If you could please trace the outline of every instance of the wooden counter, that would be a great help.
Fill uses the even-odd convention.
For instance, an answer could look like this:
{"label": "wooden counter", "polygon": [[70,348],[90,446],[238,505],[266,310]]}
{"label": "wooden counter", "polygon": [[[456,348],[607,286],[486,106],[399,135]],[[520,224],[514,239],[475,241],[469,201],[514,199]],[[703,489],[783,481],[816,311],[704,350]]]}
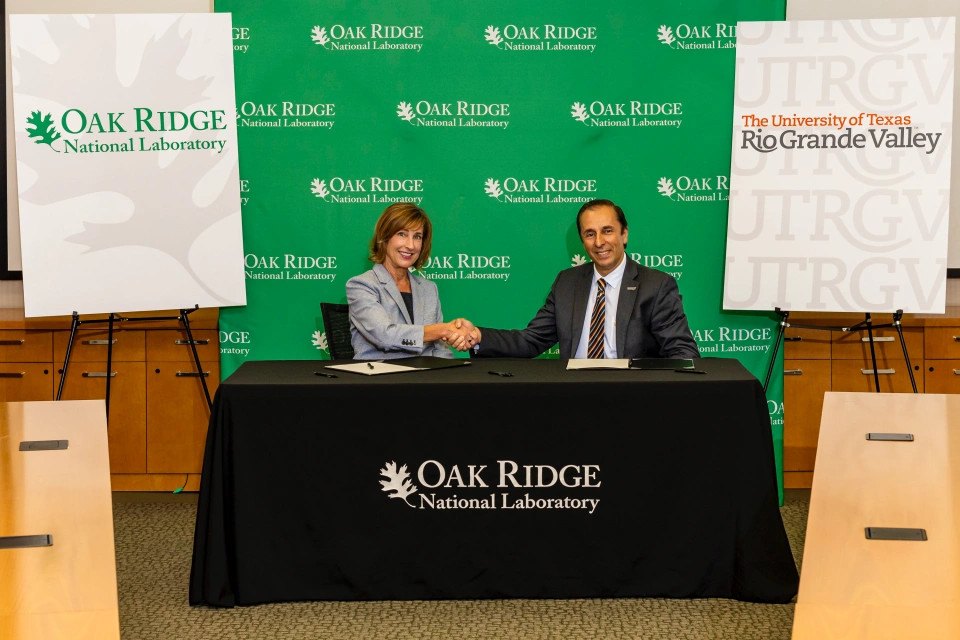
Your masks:
{"label": "wooden counter", "polygon": [[[955,640],[960,637],[960,395],[938,395],[828,393],[825,399],[809,513],[800,587],[794,621],[793,640]],[[867,540],[863,529],[868,526],[926,528],[928,540],[923,542]],[[915,442],[877,442],[864,439],[867,432],[913,432]]]}
{"label": "wooden counter", "polygon": [[[0,639],[9,640],[120,640],[111,489],[104,401],[60,402],[0,403],[0,536],[52,534],[53,546],[21,549],[0,549]],[[68,439],[70,447],[64,451],[18,451],[21,440]]]}

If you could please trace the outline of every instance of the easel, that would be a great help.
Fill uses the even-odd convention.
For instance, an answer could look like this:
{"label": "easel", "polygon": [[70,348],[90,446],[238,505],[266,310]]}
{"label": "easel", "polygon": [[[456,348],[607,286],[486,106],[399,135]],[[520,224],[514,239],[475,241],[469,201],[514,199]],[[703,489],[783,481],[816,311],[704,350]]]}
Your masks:
{"label": "easel", "polygon": [[105,401],[108,422],[110,402],[112,370],[113,332],[115,322],[134,322],[175,320],[183,323],[188,337],[187,343],[191,346],[197,373],[178,372],[177,376],[196,376],[200,378],[208,406],[212,411],[212,403],[207,384],[205,378],[207,374],[202,371],[198,353],[196,348],[197,342],[193,336],[189,321],[189,314],[199,309],[199,304],[192,309],[180,309],[180,316],[167,316],[130,318],[111,313],[106,320],[90,320],[82,321],[76,311],[72,313],[72,323],[59,383],[55,400],[59,401],[62,395],[73,345],[78,327],[83,324],[108,324],[108,337],[106,341],[107,351],[107,366],[106,371],[103,375],[106,379],[106,390]]}
{"label": "easel", "polygon": [[906,363],[912,387],[914,394],[918,393],[912,366],[903,334],[901,321],[903,313],[903,309],[898,309],[893,315],[893,322],[888,324],[874,325],[870,313],[865,313],[864,321],[849,327],[792,324],[788,322],[789,313],[776,306],[775,311],[781,318],[777,337],[774,346],[771,360],[767,372],[763,388],[765,393],[767,391],[775,364],[780,345],[784,340],[784,332],[787,327],[791,327],[815,330],[849,332],[858,330],[865,326],[868,334],[876,393],[880,393],[880,387],[873,333],[874,329],[895,327],[898,333]]}

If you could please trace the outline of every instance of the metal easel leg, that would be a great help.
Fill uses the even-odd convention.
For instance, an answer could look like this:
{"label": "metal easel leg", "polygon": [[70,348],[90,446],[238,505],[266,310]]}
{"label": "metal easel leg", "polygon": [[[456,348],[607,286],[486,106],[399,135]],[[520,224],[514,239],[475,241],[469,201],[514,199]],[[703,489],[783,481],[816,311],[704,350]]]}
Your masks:
{"label": "metal easel leg", "polygon": [[61,370],[61,376],[55,399],[57,401],[61,400],[63,390],[72,349],[76,333],[77,328],[79,324],[79,314],[73,311],[71,328],[65,355],[63,366]]}
{"label": "metal easel leg", "polygon": [[200,307],[197,307],[192,310],[180,309],[180,318],[185,327],[194,358],[197,374],[199,376],[209,409],[212,411],[212,403],[209,391],[201,365],[189,321],[188,314]]}
{"label": "metal easel leg", "polygon": [[870,347],[875,387],[876,392],[880,393],[879,375],[877,367],[877,363],[872,326],[872,319],[870,313],[865,313],[865,323],[867,328]]}
{"label": "metal easel leg", "polygon": [[893,323],[898,333],[905,359],[912,387],[913,393],[918,393],[918,391],[912,366],[903,334],[901,321],[903,313],[903,309],[898,309],[893,316]]}
{"label": "metal easel leg", "polygon": [[765,394],[767,392],[772,374],[773,369],[775,366],[779,348],[783,340],[784,333],[786,326],[789,326],[787,320],[789,316],[789,311],[784,311],[778,307],[774,309],[776,313],[781,316],[777,338],[772,351],[772,357],[768,367],[763,388]]}

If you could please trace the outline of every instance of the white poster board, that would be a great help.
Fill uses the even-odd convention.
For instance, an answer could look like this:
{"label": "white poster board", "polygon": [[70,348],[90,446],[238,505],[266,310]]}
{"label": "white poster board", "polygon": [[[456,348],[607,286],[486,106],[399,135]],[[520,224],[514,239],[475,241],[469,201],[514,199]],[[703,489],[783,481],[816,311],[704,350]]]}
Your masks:
{"label": "white poster board", "polygon": [[10,28],[25,311],[26,317],[111,312],[245,305],[231,24],[230,14],[10,15]]}
{"label": "white poster board", "polygon": [[943,313],[945,305],[954,63],[954,18],[739,23],[738,30],[734,126],[724,297],[724,309],[755,310],[890,312],[895,311]]}

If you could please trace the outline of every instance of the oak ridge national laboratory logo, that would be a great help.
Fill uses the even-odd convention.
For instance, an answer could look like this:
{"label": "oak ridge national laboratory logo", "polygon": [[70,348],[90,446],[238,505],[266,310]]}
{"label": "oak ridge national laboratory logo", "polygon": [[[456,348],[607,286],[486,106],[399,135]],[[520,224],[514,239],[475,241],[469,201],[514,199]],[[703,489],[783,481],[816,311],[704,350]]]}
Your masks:
{"label": "oak ridge national laboratory logo", "polygon": [[421,52],[424,28],[420,25],[385,25],[377,23],[364,25],[350,25],[334,24],[329,27],[317,25],[312,28],[310,37],[314,44],[328,51],[406,51]]}
{"label": "oak ridge national laboratory logo", "polygon": [[657,38],[660,43],[672,49],[679,50],[736,49],[736,24],[716,23],[712,25],[696,25],[680,24],[675,27],[664,25],[660,25],[657,30]]}
{"label": "oak ridge national laboratory logo", "polygon": [[[651,254],[629,253],[629,258],[642,266],[659,270],[669,274],[679,281],[682,276],[683,260],[683,256],[679,254]],[[590,262],[589,256],[581,254],[576,254],[571,257],[571,267],[581,266]]]}
{"label": "oak ridge national laboratory logo", "polygon": [[724,175],[716,176],[700,177],[680,176],[673,178],[664,176],[657,179],[657,192],[663,197],[675,202],[700,202],[729,201],[729,177]]}
{"label": "oak ridge national laboratory logo", "polygon": [[365,178],[344,178],[336,176],[327,178],[314,178],[310,185],[310,191],[317,198],[332,204],[349,203],[367,203],[390,204],[398,202],[411,202],[418,205],[422,203],[424,195],[424,184],[422,179],[397,179],[374,176]]}
{"label": "oak ridge national laboratory logo", "polygon": [[504,178],[488,178],[484,183],[484,191],[487,196],[503,203],[518,204],[557,204],[589,202],[597,197],[597,181],[592,179],[573,179],[552,177],[532,178],[523,178],[508,177]]}
{"label": "oak ridge national laboratory logo", "polygon": [[[227,130],[225,110],[171,111],[160,111],[145,107],[135,107],[126,111],[106,112],[86,112],[76,108],[67,109],[56,121],[52,113],[43,114],[36,109],[27,117],[25,130],[29,139],[33,139],[36,144],[45,145],[55,152],[67,154],[160,152],[165,151],[212,151],[218,154],[223,152],[228,141],[218,138],[216,132]],[[205,132],[196,139],[182,140],[184,132],[191,136],[196,132]]]}
{"label": "oak ridge national laboratory logo", "polygon": [[484,40],[490,45],[505,51],[540,51],[561,52],[575,51],[592,53],[596,48],[597,33],[596,27],[588,26],[573,27],[548,24],[533,26],[520,26],[509,24],[502,28],[493,25],[487,26],[483,33]]}
{"label": "oak ridge national laboratory logo", "polygon": [[320,281],[331,282],[335,281],[337,274],[338,260],[337,256],[308,256],[292,254],[274,255],[260,255],[251,253],[244,256],[244,263],[246,279],[250,280],[279,281]]}
{"label": "oak ridge national laboratory logo", "polygon": [[505,129],[509,126],[510,105],[506,103],[473,103],[466,101],[459,101],[446,103],[421,100],[416,102],[401,101],[396,107],[397,117],[413,126],[424,127],[492,127]]}
{"label": "oak ridge national laboratory logo", "polygon": [[566,510],[591,515],[599,508],[600,499],[597,490],[602,486],[599,478],[600,466],[587,464],[549,465],[520,465],[510,460],[496,460],[495,469],[488,469],[488,465],[466,465],[462,471],[458,464],[449,468],[435,460],[427,460],[417,468],[416,485],[411,478],[406,464],[397,465],[395,461],[386,462],[380,471],[380,488],[389,498],[402,500],[408,507],[420,510],[445,510],[460,509],[483,510]]}
{"label": "oak ridge national laboratory logo", "polygon": [[332,129],[335,123],[336,109],[336,103],[299,103],[291,101],[284,101],[273,103],[260,103],[249,101],[240,104],[236,113],[237,127],[277,128],[311,128]]}
{"label": "oak ridge national laboratory logo", "polygon": [[772,329],[768,327],[760,328],[738,328],[721,326],[714,328],[702,328],[693,331],[693,336],[698,345],[701,354],[738,354],[748,352],[755,352],[768,353],[772,343]]}
{"label": "oak ridge national laboratory logo", "polygon": [[479,255],[465,252],[451,253],[442,253],[435,250],[426,263],[418,273],[422,277],[431,280],[461,280],[507,282],[511,274],[511,257],[507,255]]}
{"label": "oak ridge national laboratory logo", "polygon": [[588,103],[577,101],[570,106],[570,114],[573,119],[588,127],[680,127],[682,123],[683,105],[678,102],[654,102],[632,101],[625,103],[610,103],[598,101]]}

